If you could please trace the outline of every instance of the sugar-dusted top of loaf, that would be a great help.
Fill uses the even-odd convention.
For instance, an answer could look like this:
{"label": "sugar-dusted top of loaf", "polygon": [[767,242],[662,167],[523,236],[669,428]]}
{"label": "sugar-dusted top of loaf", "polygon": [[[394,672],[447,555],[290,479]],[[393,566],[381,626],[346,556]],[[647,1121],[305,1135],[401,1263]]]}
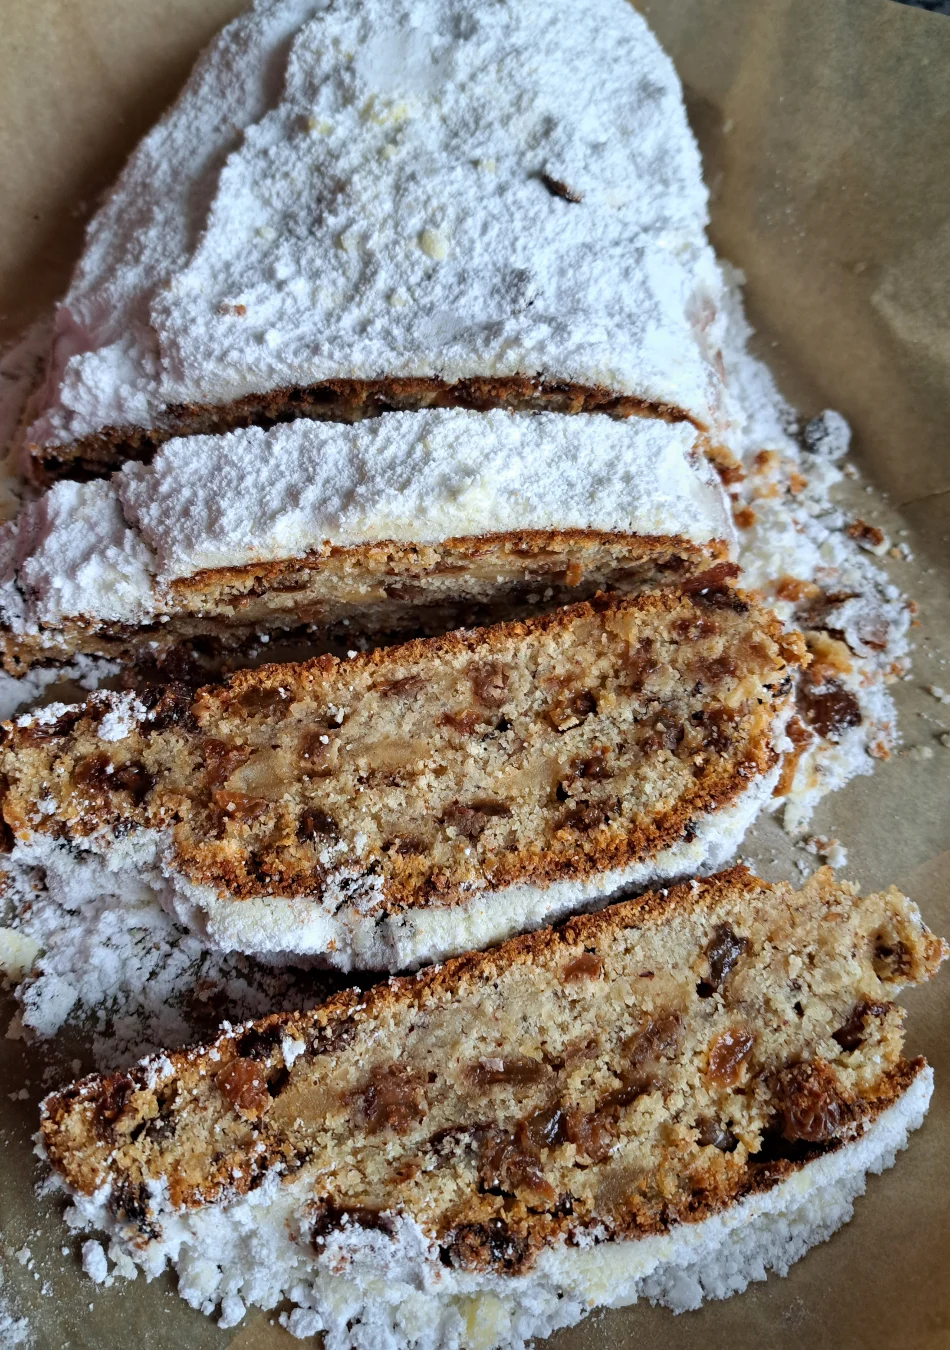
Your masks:
{"label": "sugar-dusted top of loaf", "polygon": [[697,448],[694,427],[639,417],[617,422],[603,415],[518,414],[449,409],[390,414],[351,425],[303,421],[167,442],[150,465],[131,464],[104,483],[61,482],[0,531],[0,547],[5,553],[0,615],[17,632],[79,615],[116,622],[141,622],[161,609],[163,584],[205,569],[300,556],[331,547],[390,540],[430,543],[447,538],[516,530],[572,528],[683,538],[700,543],[733,537],[727,502],[718,480]]}
{"label": "sugar-dusted top of loaf", "polygon": [[46,407],[29,434],[35,443],[61,444],[110,426],[160,427],[165,406],[186,403],[219,405],[247,394],[340,377],[530,375],[612,389],[683,408],[704,424],[715,417],[718,268],[705,240],[706,194],[675,71],[641,17],[623,0],[494,0],[280,0],[260,3],[212,42],[176,105],[141,143],[89,230],[87,246],[59,315]]}

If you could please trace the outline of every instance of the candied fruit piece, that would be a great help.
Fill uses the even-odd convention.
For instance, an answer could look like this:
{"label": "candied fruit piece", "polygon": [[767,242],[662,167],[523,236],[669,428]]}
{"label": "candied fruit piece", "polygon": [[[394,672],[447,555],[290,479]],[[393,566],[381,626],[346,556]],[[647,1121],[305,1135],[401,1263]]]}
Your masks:
{"label": "candied fruit piece", "polygon": [[247,1115],[258,1116],[265,1112],[271,1101],[261,1064],[254,1060],[237,1057],[217,1073],[215,1080],[216,1086],[235,1109]]}
{"label": "candied fruit piece", "polygon": [[243,691],[239,697],[238,702],[244,711],[252,715],[285,708],[292,702],[292,696],[289,690],[279,687],[252,687]]}
{"label": "candied fruit piece", "polygon": [[566,965],[562,973],[562,977],[565,982],[576,982],[587,979],[595,979],[599,977],[602,971],[602,962],[596,955],[585,951]]}
{"label": "candied fruit piece", "polygon": [[394,1064],[374,1071],[367,1085],[359,1095],[364,1123],[371,1132],[378,1132],[388,1127],[400,1134],[424,1117],[425,1103],[420,1083],[416,1075],[402,1065]]}
{"label": "candied fruit piece", "polygon": [[732,1086],[738,1081],[743,1067],[751,1053],[754,1043],[754,1036],[746,1030],[738,1029],[730,1029],[717,1036],[710,1048],[708,1058],[708,1075],[713,1082],[722,1086]]}

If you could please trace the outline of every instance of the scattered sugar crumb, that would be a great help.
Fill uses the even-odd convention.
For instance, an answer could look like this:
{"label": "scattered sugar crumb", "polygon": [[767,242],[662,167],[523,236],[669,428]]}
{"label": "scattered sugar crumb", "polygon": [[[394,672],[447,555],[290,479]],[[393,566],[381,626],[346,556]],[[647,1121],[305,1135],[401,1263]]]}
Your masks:
{"label": "scattered sugar crumb", "polygon": [[106,1255],[102,1244],[95,1240],[86,1240],[82,1246],[82,1267],[85,1273],[97,1284],[105,1285],[111,1283]]}

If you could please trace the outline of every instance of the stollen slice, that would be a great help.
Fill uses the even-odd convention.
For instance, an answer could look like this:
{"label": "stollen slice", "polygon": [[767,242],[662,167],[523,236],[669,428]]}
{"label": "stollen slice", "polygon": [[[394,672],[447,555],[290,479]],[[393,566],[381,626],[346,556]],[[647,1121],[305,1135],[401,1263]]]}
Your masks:
{"label": "stollen slice", "polygon": [[95,694],[82,706],[55,705],[8,723],[0,760],[2,811],[18,863],[39,867],[68,904],[148,884],[178,917],[216,947],[244,952],[316,956],[337,966],[396,970],[483,945],[619,894],[730,857],[777,780],[802,641],[712,570],[671,589],[626,598],[612,593],[535,618],[353,655],[244,671],[198,691]]}
{"label": "stollen slice", "polygon": [[[739,1291],[770,1269],[780,1272],[848,1219],[867,1172],[889,1167],[928,1108],[932,1078],[924,1060],[904,1058],[898,990],[933,976],[948,948],[926,929],[915,906],[895,889],[862,898],[823,868],[798,893],[786,884],[770,885],[740,869],[619,905],[364,991],[345,992],[309,1013],[275,1015],[223,1031],[210,1045],[148,1058],[124,1073],[89,1077],[45,1100],[41,1148],[73,1201],[70,1224],[105,1231],[120,1269],[134,1262],[151,1277],[173,1264],[184,1299],[232,1326],[252,1303],[269,1309],[288,1299],[280,1318],[299,1337],[325,1332],[327,1347],[382,1350],[511,1347],[579,1320],[593,1308],[659,1300],[678,1310]],[[108,1268],[101,1247],[91,1268]]]}
{"label": "stollen slice", "polygon": [[631,592],[676,582],[727,558],[735,539],[728,501],[691,424],[639,418],[626,420],[450,410],[387,414],[353,425],[309,420],[167,442],[149,465],[131,464],[107,481],[59,482],[0,530],[0,647],[6,671],[18,676],[37,663],[68,660],[79,653],[164,666],[197,651],[204,669],[275,634],[309,639],[437,632],[538,612],[612,588]]}

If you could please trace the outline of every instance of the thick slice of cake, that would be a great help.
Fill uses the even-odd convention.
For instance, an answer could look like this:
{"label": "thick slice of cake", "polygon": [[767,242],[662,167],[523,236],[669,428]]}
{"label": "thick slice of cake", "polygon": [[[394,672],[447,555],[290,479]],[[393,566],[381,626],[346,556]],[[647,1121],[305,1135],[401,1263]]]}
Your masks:
{"label": "thick slice of cake", "polygon": [[898,990],[932,976],[947,950],[896,889],[862,898],[824,869],[797,894],[786,884],[771,886],[740,869],[631,901],[365,991],[346,992],[308,1014],[279,1014],[235,1028],[226,1025],[212,1045],[144,1060],[126,1073],[90,1077],[45,1100],[41,1136],[44,1153],[75,1201],[70,1222],[110,1233],[112,1254],[155,1275],[172,1262],[184,1298],[232,1326],[250,1303],[272,1308],[286,1297],[297,1307],[280,1319],[301,1337],[325,1330],[331,1350],[516,1346],[579,1319],[597,1305],[621,1306],[642,1296],[680,1308],[739,1291],[770,1268],[780,1271],[847,1219],[866,1172],[887,1167],[926,1112],[932,1081],[924,1060],[904,1060]]}
{"label": "thick slice of cake", "polygon": [[181,919],[227,950],[317,954],[338,966],[398,969],[491,942],[638,886],[728,859],[775,785],[801,640],[726,585],[716,569],[672,590],[634,597],[604,596],[533,619],[358,654],[243,672],[193,693],[98,694],[76,707],[52,706],[8,724],[0,761],[3,815],[21,863],[42,866],[49,886],[72,895],[114,893],[147,880]]}
{"label": "thick slice of cake", "polygon": [[257,4],[213,41],[176,104],[139,146],[89,231],[86,249],[58,315],[48,377],[36,400],[27,439],[47,472],[101,472],[128,457],[145,458],[168,437],[304,417],[354,420],[387,410],[452,405],[687,417],[715,433],[726,417],[721,371],[722,277],[705,237],[707,196],[676,73],[644,22],[624,0],[590,0],[579,8],[554,0],[283,0]]}
{"label": "thick slice of cake", "polygon": [[305,421],[166,443],[150,465],[132,464],[106,482],[59,483],[0,530],[0,610],[3,662],[12,675],[37,662],[67,659],[78,652],[154,662],[184,643],[241,647],[260,634],[283,630],[385,634],[408,629],[431,632],[534,612],[611,589],[633,591],[674,582],[726,558],[734,534],[727,500],[690,424],[638,418],[623,422],[586,416],[453,410],[390,414],[354,425]]}

